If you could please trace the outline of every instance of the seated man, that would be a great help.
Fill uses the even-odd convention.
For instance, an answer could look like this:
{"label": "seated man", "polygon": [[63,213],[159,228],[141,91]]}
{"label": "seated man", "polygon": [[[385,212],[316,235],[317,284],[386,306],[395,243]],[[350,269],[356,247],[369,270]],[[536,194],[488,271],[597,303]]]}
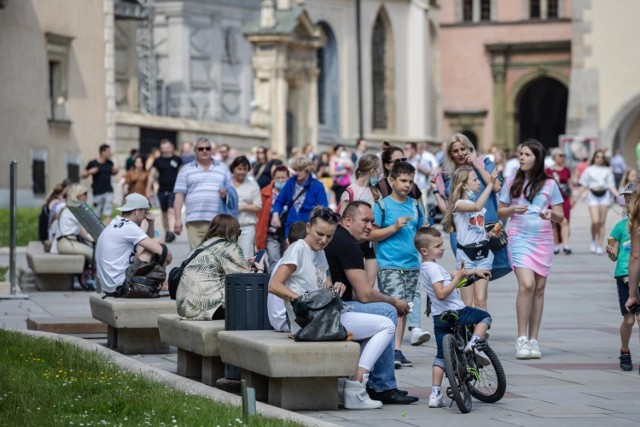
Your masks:
{"label": "seated man", "polygon": [[[410,310],[408,303],[381,293],[374,284],[368,281],[365,269],[365,258],[376,258],[372,247],[366,246],[373,254],[364,254],[361,249],[360,244],[365,242],[372,229],[374,217],[371,205],[361,201],[356,201],[349,204],[345,209],[341,219],[331,241],[324,250],[329,266],[331,277],[334,282],[343,282],[347,288],[341,298],[347,303],[352,306],[355,312],[370,313],[388,317],[397,325],[397,316],[405,316]],[[398,390],[395,376],[394,357],[394,344],[393,339],[377,361],[370,373],[367,391],[371,398],[387,404],[410,404],[418,401],[418,397],[408,395],[406,391]]]}
{"label": "seated man", "polygon": [[[125,272],[134,260],[149,261],[154,254],[162,255],[163,247],[154,237],[154,216],[150,211],[149,201],[143,196],[134,192],[126,197],[125,204],[117,209],[123,213],[117,216],[109,223],[99,236],[96,247],[96,273],[102,287],[102,291],[109,295],[114,293],[118,286],[122,285],[125,279]],[[146,235],[140,226],[144,219],[148,224]],[[171,255],[167,253],[166,266],[171,262]]]}

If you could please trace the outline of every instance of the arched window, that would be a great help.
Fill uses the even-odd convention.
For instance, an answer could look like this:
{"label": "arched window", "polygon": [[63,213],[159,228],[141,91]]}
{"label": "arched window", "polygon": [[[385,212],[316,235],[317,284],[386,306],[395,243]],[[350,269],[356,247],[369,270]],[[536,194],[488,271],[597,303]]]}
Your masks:
{"label": "arched window", "polygon": [[394,126],[392,106],[394,101],[394,79],[392,41],[392,36],[388,18],[384,9],[381,9],[377,16],[373,27],[371,56],[372,64],[372,106],[372,129],[392,129]]}

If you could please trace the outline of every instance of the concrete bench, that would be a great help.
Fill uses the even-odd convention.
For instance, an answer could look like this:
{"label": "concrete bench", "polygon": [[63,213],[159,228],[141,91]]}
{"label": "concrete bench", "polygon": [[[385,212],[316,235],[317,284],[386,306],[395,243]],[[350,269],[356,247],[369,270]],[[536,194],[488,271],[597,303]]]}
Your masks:
{"label": "concrete bench", "polygon": [[360,352],[359,344],[347,341],[333,342],[297,342],[288,338],[287,334],[270,331],[220,331],[218,335],[218,344],[222,361],[241,368],[241,377],[250,386],[256,388],[256,399],[265,400],[270,404],[289,410],[338,410],[337,377],[355,375]]}
{"label": "concrete bench", "polygon": [[197,379],[208,385],[214,386],[217,379],[225,377],[224,365],[221,360],[218,345],[217,336],[220,331],[224,331],[225,325],[225,320],[201,321],[185,320],[180,318],[177,314],[160,314],[157,320],[161,341],[177,348],[177,372],[180,376]]}
{"label": "concrete bench", "polygon": [[37,289],[41,291],[67,291],[73,289],[74,280],[74,276],[83,272],[85,264],[85,257],[81,255],[73,255],[53,254],[45,252],[41,242],[32,242],[28,244],[26,255],[28,265],[35,275],[35,281]]}
{"label": "concrete bench", "polygon": [[108,297],[103,299],[101,295],[94,294],[90,296],[90,305],[92,317],[108,325],[108,346],[124,354],[165,353],[169,351],[169,346],[160,340],[157,320],[159,314],[172,314],[176,312],[176,303],[168,298],[140,299],[132,299]]}

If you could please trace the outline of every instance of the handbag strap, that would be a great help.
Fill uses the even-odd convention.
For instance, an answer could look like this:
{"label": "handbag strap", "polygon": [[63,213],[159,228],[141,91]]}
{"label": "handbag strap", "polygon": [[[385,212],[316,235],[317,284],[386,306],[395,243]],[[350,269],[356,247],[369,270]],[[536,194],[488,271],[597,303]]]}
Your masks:
{"label": "handbag strap", "polygon": [[198,255],[203,251],[210,248],[219,243],[225,240],[221,238],[210,244],[206,246],[200,247],[195,250],[190,257],[183,261],[181,265],[181,269],[183,269]]}
{"label": "handbag strap", "polygon": [[302,191],[293,199],[291,203],[286,205],[287,209],[287,211],[291,209],[291,208],[300,197],[307,191],[307,187],[303,187]]}

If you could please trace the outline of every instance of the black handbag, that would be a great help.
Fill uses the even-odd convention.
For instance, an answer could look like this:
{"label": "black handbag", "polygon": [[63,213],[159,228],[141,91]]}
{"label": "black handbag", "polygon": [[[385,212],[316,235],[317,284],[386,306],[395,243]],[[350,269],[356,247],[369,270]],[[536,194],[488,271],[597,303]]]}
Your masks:
{"label": "black handbag", "polygon": [[295,322],[302,327],[294,336],[295,341],[343,341],[347,339],[348,335],[346,328],[341,324],[340,319],[343,303],[340,297],[333,289],[327,288],[323,288],[315,291],[306,293],[293,300],[291,304],[296,317]]}

